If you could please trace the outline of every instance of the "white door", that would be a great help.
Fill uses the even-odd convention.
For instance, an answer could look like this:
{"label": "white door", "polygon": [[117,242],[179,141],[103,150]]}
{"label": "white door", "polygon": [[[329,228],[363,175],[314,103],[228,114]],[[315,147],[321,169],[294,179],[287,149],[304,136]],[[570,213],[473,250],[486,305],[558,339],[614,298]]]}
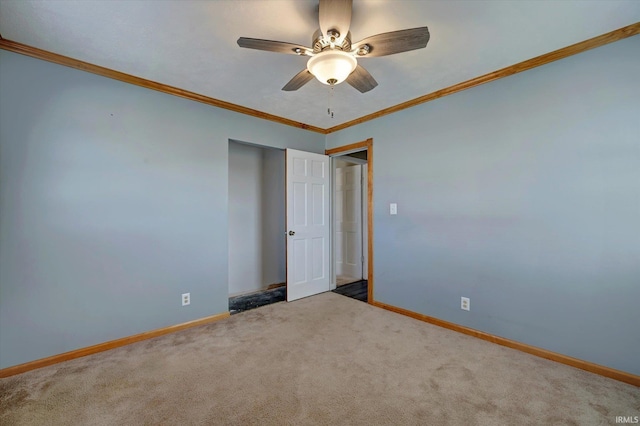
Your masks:
{"label": "white door", "polygon": [[295,150],[287,149],[286,153],[287,245],[287,302],[330,290],[330,254],[329,193],[330,181],[328,156]]}
{"label": "white door", "polygon": [[335,191],[336,195],[334,215],[335,219],[336,239],[335,245],[336,249],[336,275],[344,279],[350,278],[356,280],[361,279],[363,275],[362,248],[362,189],[361,178],[362,165],[352,165],[344,167],[336,168]]}

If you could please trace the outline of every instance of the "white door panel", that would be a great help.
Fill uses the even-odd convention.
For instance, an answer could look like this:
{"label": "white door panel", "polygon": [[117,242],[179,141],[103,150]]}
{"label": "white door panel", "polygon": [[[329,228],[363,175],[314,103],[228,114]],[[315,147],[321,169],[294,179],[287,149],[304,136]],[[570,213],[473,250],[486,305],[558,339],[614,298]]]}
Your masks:
{"label": "white door panel", "polygon": [[329,266],[330,250],[329,237],[330,233],[329,220],[329,156],[288,149],[286,155],[287,177],[286,181],[287,213],[287,300],[291,301],[330,290]]}

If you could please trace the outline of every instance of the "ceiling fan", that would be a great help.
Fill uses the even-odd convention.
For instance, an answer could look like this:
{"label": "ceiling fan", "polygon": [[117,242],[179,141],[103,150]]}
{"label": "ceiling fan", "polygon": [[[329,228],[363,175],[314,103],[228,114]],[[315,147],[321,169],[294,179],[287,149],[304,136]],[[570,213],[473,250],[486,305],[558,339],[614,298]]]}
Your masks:
{"label": "ceiling fan", "polygon": [[379,85],[367,70],[357,63],[357,58],[378,57],[414,50],[426,47],[430,36],[427,26],[384,33],[368,37],[356,43],[351,43],[351,34],[349,30],[352,12],[352,0],[319,0],[319,29],[313,34],[312,47],[277,41],[240,37],[236,43],[241,47],[310,57],[306,68],[293,77],[281,90],[288,91],[296,91],[315,77],[323,84],[333,86],[345,81],[364,94]]}

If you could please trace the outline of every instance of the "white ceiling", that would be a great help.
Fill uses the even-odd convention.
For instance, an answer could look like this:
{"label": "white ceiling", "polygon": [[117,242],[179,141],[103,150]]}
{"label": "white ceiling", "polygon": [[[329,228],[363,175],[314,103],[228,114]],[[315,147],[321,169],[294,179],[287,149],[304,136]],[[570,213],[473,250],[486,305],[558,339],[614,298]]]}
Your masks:
{"label": "white ceiling", "polygon": [[327,117],[328,87],[314,80],[295,92],[284,92],[280,89],[307,64],[304,57],[239,48],[235,42],[240,36],[283,41],[310,46],[312,33],[318,28],[318,0],[231,0],[203,1],[181,0],[147,1],[137,0],[61,1],[0,0],[0,33],[3,38],[211,97],[315,126],[328,128],[504,67],[640,21],[640,1],[636,0],[555,0],[499,0],[422,1],[414,0],[354,0],[351,33],[354,42],[370,35],[427,25],[432,36],[425,49],[377,58],[366,58],[359,61],[380,84],[363,95],[345,83],[336,86],[332,101],[335,117]]}

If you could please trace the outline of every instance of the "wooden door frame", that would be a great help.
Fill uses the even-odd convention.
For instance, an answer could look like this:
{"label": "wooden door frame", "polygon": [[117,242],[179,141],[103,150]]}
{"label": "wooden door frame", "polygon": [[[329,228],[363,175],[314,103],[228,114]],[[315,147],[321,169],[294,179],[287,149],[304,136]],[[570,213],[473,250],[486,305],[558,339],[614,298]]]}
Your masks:
{"label": "wooden door frame", "polygon": [[[367,242],[367,251],[368,267],[367,271],[368,289],[368,303],[373,305],[374,299],[373,250],[373,138],[367,140],[325,150],[325,154],[333,158],[347,153],[351,151],[354,152],[366,150],[367,152],[367,231],[368,237]],[[331,224],[332,236],[334,235],[333,223]]]}

